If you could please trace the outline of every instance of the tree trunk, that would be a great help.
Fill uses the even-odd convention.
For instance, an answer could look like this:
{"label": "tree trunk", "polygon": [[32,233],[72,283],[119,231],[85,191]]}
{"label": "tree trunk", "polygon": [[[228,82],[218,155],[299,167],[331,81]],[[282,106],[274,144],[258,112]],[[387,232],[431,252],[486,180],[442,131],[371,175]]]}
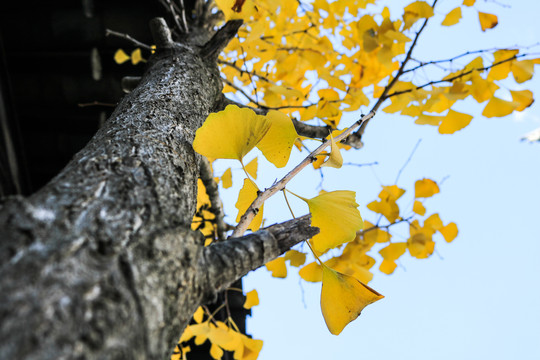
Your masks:
{"label": "tree trunk", "polygon": [[170,353],[195,309],[202,303],[212,300],[218,292],[245,274],[279,255],[295,244],[316,234],[306,217],[271,227],[250,235],[204,247],[202,235],[189,229],[195,211],[199,160],[191,145],[196,131],[210,112],[218,110],[223,102],[221,81],[214,56],[228,40],[215,36],[202,47],[188,43],[172,44],[165,33],[154,32],[158,49],[139,85],[123,99],[105,125],[82,151],[77,154],[64,170],[39,192],[27,198],[15,197],[5,199],[0,208],[0,358],[5,359],[164,359]]}

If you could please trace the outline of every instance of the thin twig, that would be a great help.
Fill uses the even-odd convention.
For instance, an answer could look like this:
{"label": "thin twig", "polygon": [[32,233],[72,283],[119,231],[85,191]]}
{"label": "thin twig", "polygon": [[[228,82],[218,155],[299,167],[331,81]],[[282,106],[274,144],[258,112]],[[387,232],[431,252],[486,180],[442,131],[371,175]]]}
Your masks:
{"label": "thin twig", "polygon": [[482,72],[490,69],[498,65],[511,61],[515,60],[522,57],[532,55],[530,54],[518,54],[506,59],[493,63],[489,66],[478,68],[472,69],[461,73],[451,77],[429,82],[406,90],[397,91],[386,96],[386,99],[406,93],[413,92],[411,91],[422,89],[422,88],[441,83],[452,82],[456,80],[471,74],[475,71]]}
{"label": "thin twig", "polygon": [[135,45],[137,46],[145,49],[151,51],[152,49],[150,46],[137,40],[130,36],[130,35],[118,32],[108,29],[106,29],[106,31],[105,35],[108,36],[112,35],[129,41]]}
{"label": "thin twig", "polygon": [[421,142],[421,139],[419,139],[414,147],[405,163],[403,165],[400,169],[396,177],[394,184],[398,184],[397,183],[403,171],[407,166],[410,162],[415,153]]}

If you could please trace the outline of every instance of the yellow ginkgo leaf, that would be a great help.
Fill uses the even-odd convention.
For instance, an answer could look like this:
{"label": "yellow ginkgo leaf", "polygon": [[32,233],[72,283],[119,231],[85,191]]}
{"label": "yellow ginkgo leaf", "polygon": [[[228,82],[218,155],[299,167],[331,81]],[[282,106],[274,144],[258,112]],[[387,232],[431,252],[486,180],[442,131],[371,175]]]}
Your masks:
{"label": "yellow ginkgo leaf", "polygon": [[272,276],[278,278],[286,278],[287,274],[287,270],[284,257],[279,257],[275,259],[265,264],[265,265],[267,269],[268,270],[272,272]]}
{"label": "yellow ginkgo leaf", "polygon": [[387,274],[388,275],[392,274],[397,267],[397,264],[394,262],[396,261],[388,260],[384,259],[381,263],[379,267],[379,270],[383,273]]}
{"label": "yellow ginkgo leaf", "polygon": [[204,312],[203,308],[199,306],[195,312],[193,316],[193,320],[194,319],[196,323],[201,323],[203,319],[204,313]]}
{"label": "yellow ginkgo leaf", "polygon": [[522,83],[526,81],[531,79],[534,73],[534,64],[533,60],[524,60],[520,61],[511,61],[511,70],[513,74],[514,78],[517,83]]}
{"label": "yellow ginkgo leaf", "polygon": [[488,80],[501,80],[507,78],[511,70],[512,61],[509,60],[515,58],[518,54],[520,50],[513,50],[501,49],[503,50],[498,50],[493,53],[494,58],[493,62],[494,66],[489,70],[488,76]]}
{"label": "yellow ginkgo leaf", "polygon": [[[251,179],[244,179],[244,183],[242,189],[240,190],[237,202],[235,206],[239,211],[237,216],[236,221],[239,222],[241,217],[247,210],[257,196],[258,189]],[[260,227],[262,222],[263,212],[264,205],[263,204],[250,224],[249,227],[252,231],[257,231]]]}
{"label": "yellow ginkgo leaf", "polygon": [[439,231],[443,236],[447,243],[453,241],[456,237],[458,233],[458,229],[456,224],[452,222],[439,229]]}
{"label": "yellow ginkgo leaf", "polygon": [[357,318],[365,307],[385,297],[359,281],[354,277],[339,273],[323,265],[323,282],[321,294],[321,310],[327,326],[330,332],[334,335],[339,335],[345,326]]}
{"label": "yellow ginkgo leaf", "polygon": [[415,198],[425,198],[430,197],[436,194],[440,191],[438,186],[436,182],[430,179],[426,178],[424,178],[424,179],[416,181],[415,184]]}
{"label": "yellow ginkgo leaf", "polygon": [[252,339],[241,333],[241,340],[243,345],[242,356],[237,356],[237,352],[235,350],[234,359],[251,360],[257,360],[259,354],[261,350],[263,345],[263,341],[256,339]]}
{"label": "yellow ginkgo leaf", "polygon": [[522,111],[531,105],[534,101],[533,94],[530,90],[526,90],[516,91],[510,90],[512,96],[513,102],[517,103],[520,105],[514,110],[518,111]]}
{"label": "yellow ginkgo leaf", "polygon": [[210,158],[231,159],[236,159],[240,161],[267,133],[271,125],[270,121],[263,116],[256,114],[253,110],[246,108],[240,108],[235,105],[228,105],[223,111],[210,114],[204,123],[197,131],[193,144],[193,148],[200,154]]}
{"label": "yellow ginkgo leaf", "polygon": [[358,205],[355,200],[355,192],[342,190],[323,193],[311,199],[302,199],[307,202],[312,218],[312,226],[320,229],[320,233],[316,235],[311,239],[315,251],[323,252],[330,248],[333,248],[347,242],[354,240],[357,231],[363,228],[363,222],[358,209]]}
{"label": "yellow ginkgo leaf", "polygon": [[284,167],[288,162],[293,145],[298,137],[298,136],[291,118],[279,111],[272,110],[265,116],[271,122],[271,127],[267,133],[257,145],[257,148],[262,152],[266,159],[279,168]]}
{"label": "yellow ginkgo leaf", "polygon": [[114,59],[117,64],[121,64],[129,60],[131,58],[121,49],[119,49],[115,52]]}
{"label": "yellow ginkgo leaf", "polygon": [[228,168],[223,174],[221,177],[222,184],[224,189],[230,188],[232,185],[232,173],[231,168]]}
{"label": "yellow ginkgo leaf", "polygon": [[300,269],[299,273],[300,277],[306,281],[311,282],[318,282],[322,281],[322,269],[320,265],[316,262],[313,262],[309,264]]}
{"label": "yellow ginkgo leaf", "polygon": [[479,19],[482,31],[486,31],[488,29],[494,28],[498,23],[498,19],[496,15],[487,13],[479,12],[478,11]]}
{"label": "yellow ginkgo leaf", "polygon": [[212,342],[209,352],[212,358],[216,360],[222,359],[224,353],[222,349],[217,345],[213,343]]}
{"label": "yellow ginkgo leaf", "polygon": [[146,62],[144,58],[142,56],[141,50],[140,48],[136,48],[131,54],[131,61],[134,66],[140,62]]}
{"label": "yellow ginkgo leaf", "polygon": [[298,251],[296,250],[290,250],[285,253],[285,260],[289,260],[291,266],[298,267],[304,264],[306,259],[306,254]]}
{"label": "yellow ginkgo leaf", "polygon": [[510,114],[515,110],[520,107],[520,104],[518,103],[508,101],[495,97],[493,97],[488,103],[483,110],[482,115],[489,118],[494,117],[502,117],[506,116]]}
{"label": "yellow ginkgo leaf", "polygon": [[448,114],[444,117],[438,129],[440,134],[452,134],[460,130],[469,125],[473,117],[471,115],[459,112],[453,110],[449,110]]}
{"label": "yellow ginkgo leaf", "polygon": [[333,136],[331,135],[330,134],[331,140],[331,152],[329,157],[328,158],[321,166],[337,168],[341,168],[343,163],[343,159],[339,148],[334,140]]}
{"label": "yellow ginkgo leaf", "polygon": [[246,294],[246,299],[243,306],[246,309],[250,309],[254,306],[259,305],[259,298],[256,289],[254,289],[252,290]]}
{"label": "yellow ginkgo leaf", "polygon": [[245,164],[245,169],[246,171],[252,178],[257,179],[258,162],[258,158],[256,157],[246,165]]}
{"label": "yellow ginkgo leaf", "polygon": [[464,6],[466,6],[470,7],[474,5],[476,0],[464,0],[463,3]]}
{"label": "yellow ginkgo leaf", "polygon": [[399,242],[395,243],[392,243],[387,246],[379,251],[379,252],[383,258],[383,259],[393,261],[397,260],[400,257],[404,254],[407,248],[407,243],[403,242]]}
{"label": "yellow ginkgo leaf", "polygon": [[441,25],[446,26],[450,26],[454,25],[458,23],[462,16],[461,7],[457,7],[450,11],[446,16]]}
{"label": "yellow ginkgo leaf", "polygon": [[425,214],[426,210],[422,203],[420,202],[421,201],[415,200],[413,206],[413,212],[414,212],[419,215],[423,216]]}
{"label": "yellow ginkgo leaf", "polygon": [[410,4],[404,8],[404,12],[403,19],[405,23],[404,30],[409,29],[418,19],[423,18],[431,18],[434,14],[433,9],[427,2],[423,1],[417,1]]}

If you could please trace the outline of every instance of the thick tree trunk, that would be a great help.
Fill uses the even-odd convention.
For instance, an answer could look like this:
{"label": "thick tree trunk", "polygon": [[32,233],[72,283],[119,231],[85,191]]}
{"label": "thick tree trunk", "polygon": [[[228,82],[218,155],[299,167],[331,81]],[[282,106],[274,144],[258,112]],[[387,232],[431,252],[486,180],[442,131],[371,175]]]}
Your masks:
{"label": "thick tree trunk", "polygon": [[260,266],[316,232],[306,217],[269,228],[251,235],[205,247],[202,235],[189,229],[195,209],[199,157],[191,147],[196,130],[208,115],[223,103],[219,73],[215,63],[215,52],[192,45],[168,43],[157,35],[158,50],[139,86],[124,98],[106,124],[61,173],[39,192],[27,198],[15,197],[6,199],[0,207],[0,359],[7,359],[164,359],[169,354],[197,306],[214,298],[216,293],[251,270]]}

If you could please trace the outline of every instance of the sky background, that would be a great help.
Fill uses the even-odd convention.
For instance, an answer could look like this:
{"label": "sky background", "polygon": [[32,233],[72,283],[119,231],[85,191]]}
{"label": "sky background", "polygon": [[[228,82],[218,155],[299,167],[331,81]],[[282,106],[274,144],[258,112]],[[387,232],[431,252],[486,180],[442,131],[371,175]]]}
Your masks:
{"label": "sky background", "polygon": [[[356,191],[360,210],[365,220],[376,222],[376,215],[366,209],[366,205],[377,197],[381,185],[391,185],[420,138],[420,145],[403,172],[397,185],[408,190],[398,205],[411,209],[415,181],[424,177],[443,182],[440,193],[424,203],[429,214],[437,211],[445,224],[453,220],[458,226],[460,235],[449,245],[437,234],[436,251],[428,260],[417,260],[406,254],[400,259],[398,268],[390,277],[376,270],[381,260],[379,253],[372,254],[378,261],[374,268],[374,278],[369,285],[384,295],[384,299],[370,306],[338,336],[331,335],[325,325],[320,308],[320,284],[301,282],[296,270],[290,268],[288,279],[275,279],[263,268],[249,274],[244,280],[244,290],[257,289],[261,304],[252,309],[253,317],[248,319],[248,333],[265,342],[259,360],[290,359],[491,359],[540,359],[540,149],[540,143],[530,144],[519,140],[524,134],[540,126],[540,106],[537,102],[523,112],[503,118],[483,118],[480,114],[484,105],[466,101],[456,109],[475,115],[470,126],[452,135],[439,135],[436,127],[415,125],[411,118],[379,113],[366,129],[363,150],[344,153],[345,162],[364,163],[378,162],[378,166],[325,169],[324,190],[348,189]],[[476,10],[498,14],[499,26],[482,34],[475,9],[463,9],[461,24],[448,28],[438,26],[446,13],[460,4],[462,0],[440,0],[435,16],[421,38],[414,57],[425,60],[442,59],[470,50],[497,47],[527,46],[540,42],[540,1],[499,0],[499,4],[477,0]],[[304,196],[316,196],[320,179],[318,173],[308,171],[292,181],[289,189]],[[280,196],[265,203],[265,216],[267,225],[291,218]],[[259,186],[267,186],[287,172],[283,169],[277,172],[260,156],[259,161]],[[233,173],[236,185],[225,193],[226,213],[236,216],[235,202],[242,176],[240,170]],[[540,95],[540,79],[534,79],[521,85],[508,81],[510,89],[530,89]],[[391,231],[397,241],[405,241],[408,236],[408,227],[394,227]],[[409,1],[386,1],[392,4],[392,18],[402,15],[401,7]],[[290,197],[297,215],[307,214],[307,207]],[[357,113],[343,117],[342,124],[347,126],[358,117]],[[297,163],[304,157],[294,150],[290,165]],[[223,170],[232,164],[225,161],[217,167],[216,176]]]}

